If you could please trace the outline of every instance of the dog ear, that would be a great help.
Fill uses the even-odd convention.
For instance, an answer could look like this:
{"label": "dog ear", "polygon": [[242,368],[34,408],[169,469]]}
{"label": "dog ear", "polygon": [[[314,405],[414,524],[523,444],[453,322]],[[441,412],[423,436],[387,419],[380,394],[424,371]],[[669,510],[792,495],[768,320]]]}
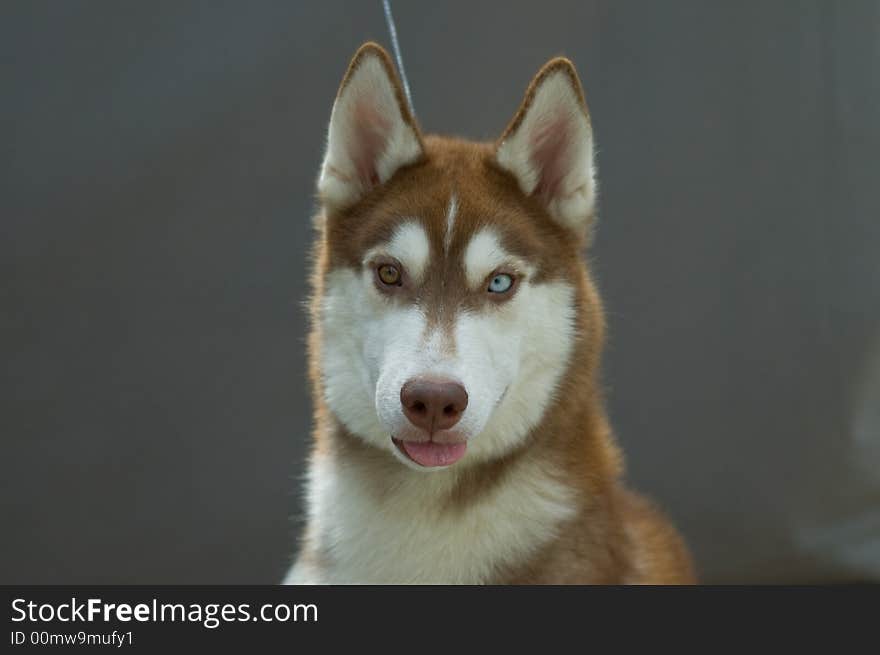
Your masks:
{"label": "dog ear", "polygon": [[593,143],[591,124],[581,85],[572,63],[566,58],[556,58],[546,63],[530,84],[520,108],[496,145],[496,162],[514,176],[523,192],[540,200],[552,217],[580,234],[591,224],[594,213],[596,186],[594,178]]}
{"label": "dog ear", "polygon": [[385,50],[375,43],[365,43],[355,54],[340,86],[332,111],[328,133],[326,151],[318,183],[319,196],[327,208],[343,209],[354,203],[372,188],[387,181],[401,167],[414,162],[423,155],[423,146],[418,127],[410,112],[392,62]]}

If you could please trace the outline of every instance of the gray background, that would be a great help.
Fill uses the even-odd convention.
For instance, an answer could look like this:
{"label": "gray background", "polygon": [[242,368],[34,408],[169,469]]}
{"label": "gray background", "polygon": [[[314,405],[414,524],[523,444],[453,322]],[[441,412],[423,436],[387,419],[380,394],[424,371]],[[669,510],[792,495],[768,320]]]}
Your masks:
{"label": "gray background", "polygon": [[[314,183],[332,99],[350,55],[367,38],[387,43],[379,2],[18,2],[0,5],[0,185],[0,432],[2,439],[0,582],[261,583],[279,581],[294,547],[299,487],[310,422],[303,361],[304,300]],[[602,187],[600,227],[592,257],[610,315],[610,341],[605,368],[612,418],[628,456],[630,479],[665,505],[689,539],[706,582],[880,580],[880,127],[880,9],[876,2],[469,2],[397,2],[396,13],[417,112],[425,130],[494,139],[511,116],[530,77],[549,56],[567,53],[579,66],[593,115]]]}

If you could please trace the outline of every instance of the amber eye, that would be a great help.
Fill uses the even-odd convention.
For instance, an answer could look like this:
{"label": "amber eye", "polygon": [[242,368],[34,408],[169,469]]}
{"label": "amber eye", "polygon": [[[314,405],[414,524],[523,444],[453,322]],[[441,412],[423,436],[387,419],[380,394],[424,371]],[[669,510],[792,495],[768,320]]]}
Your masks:
{"label": "amber eye", "polygon": [[391,286],[399,285],[401,282],[401,275],[400,271],[396,266],[389,264],[383,264],[377,268],[377,274],[381,282],[386,285]]}

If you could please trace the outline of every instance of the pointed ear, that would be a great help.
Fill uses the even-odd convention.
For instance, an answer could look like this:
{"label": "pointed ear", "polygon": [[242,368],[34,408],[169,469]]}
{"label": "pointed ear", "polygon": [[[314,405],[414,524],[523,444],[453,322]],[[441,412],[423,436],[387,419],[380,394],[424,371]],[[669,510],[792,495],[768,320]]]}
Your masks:
{"label": "pointed ear", "polygon": [[580,82],[572,63],[564,58],[556,58],[547,63],[534,78],[517,113],[496,145],[496,159],[498,164],[513,175],[524,193],[539,199],[553,218],[581,234],[593,220],[596,185],[594,179],[593,144],[591,125]]}
{"label": "pointed ear", "polygon": [[388,54],[376,43],[365,43],[356,53],[341,84],[333,107],[328,134],[326,151],[318,183],[319,196],[327,208],[342,209],[353,204],[372,188],[387,181],[400,167],[414,162],[422,156],[423,148],[420,133],[407,105],[400,83]]}

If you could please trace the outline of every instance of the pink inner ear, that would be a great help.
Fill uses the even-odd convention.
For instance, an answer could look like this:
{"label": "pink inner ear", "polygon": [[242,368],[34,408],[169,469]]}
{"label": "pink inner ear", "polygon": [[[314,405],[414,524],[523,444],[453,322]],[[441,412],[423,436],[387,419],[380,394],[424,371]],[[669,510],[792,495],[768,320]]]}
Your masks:
{"label": "pink inner ear", "polygon": [[546,199],[554,198],[560,191],[562,184],[571,167],[570,154],[572,131],[570,118],[563,112],[558,112],[535,128],[530,140],[531,162],[539,173],[539,180],[534,193]]}
{"label": "pink inner ear", "polygon": [[377,107],[366,99],[362,99],[357,102],[353,116],[355,122],[354,131],[354,142],[351,146],[351,155],[359,178],[365,189],[376,185],[380,182],[377,165],[379,160],[386,148],[391,123],[389,118],[378,111]]}

